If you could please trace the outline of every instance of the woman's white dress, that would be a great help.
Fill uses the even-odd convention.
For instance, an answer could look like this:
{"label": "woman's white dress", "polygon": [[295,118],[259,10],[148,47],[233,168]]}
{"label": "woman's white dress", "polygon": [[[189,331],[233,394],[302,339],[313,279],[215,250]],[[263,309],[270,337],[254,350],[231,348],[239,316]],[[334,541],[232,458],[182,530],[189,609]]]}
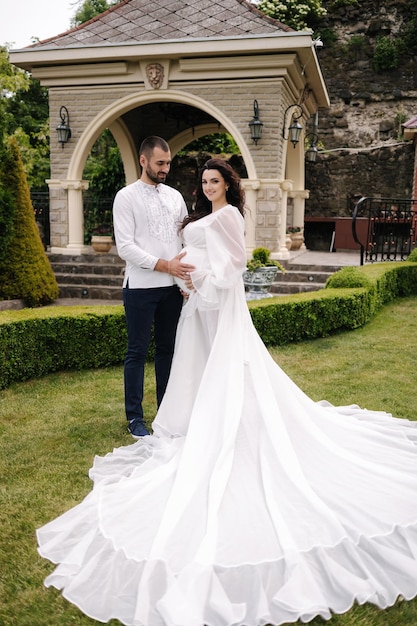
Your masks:
{"label": "woman's white dress", "polygon": [[417,424],[384,413],[313,402],[291,381],[270,356],[251,323],[241,278],[246,262],[243,217],[230,204],[185,228],[186,260],[199,268],[191,274],[196,288],[183,308],[169,385],[153,425],[154,434],[96,460],[90,472],[95,487],[82,503],[38,530],[39,554],[59,564],[44,584],[62,589],[64,596],[92,618],[105,622],[114,617],[129,626],[216,626],[280,624],[348,611],[354,602],[371,602],[383,608],[393,604],[400,593],[407,600],[417,595]]}

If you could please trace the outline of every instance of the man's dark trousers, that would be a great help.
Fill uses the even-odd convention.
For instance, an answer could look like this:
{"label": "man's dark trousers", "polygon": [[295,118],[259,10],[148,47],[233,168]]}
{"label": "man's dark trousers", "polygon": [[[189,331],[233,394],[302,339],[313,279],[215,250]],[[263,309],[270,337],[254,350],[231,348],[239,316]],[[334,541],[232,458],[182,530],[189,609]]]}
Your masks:
{"label": "man's dark trousers", "polygon": [[165,392],[169,376],[173,355],[177,325],[183,302],[183,298],[177,286],[142,289],[131,289],[127,287],[123,289],[123,295],[128,335],[128,342],[124,365],[125,408],[127,420],[143,419],[143,409],[144,369],[147,358],[153,325],[154,327],[156,391],[158,407]]}

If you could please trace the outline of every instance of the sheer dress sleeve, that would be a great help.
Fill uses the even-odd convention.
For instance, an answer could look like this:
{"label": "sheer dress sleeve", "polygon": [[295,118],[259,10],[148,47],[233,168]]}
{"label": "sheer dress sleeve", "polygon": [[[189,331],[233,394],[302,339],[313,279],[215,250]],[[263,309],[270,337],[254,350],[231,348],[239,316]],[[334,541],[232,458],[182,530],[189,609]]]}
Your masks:
{"label": "sheer dress sleeve", "polygon": [[218,290],[227,290],[238,284],[242,279],[242,274],[246,267],[246,253],[244,233],[244,220],[237,208],[229,205],[216,212],[205,228],[205,235],[209,265],[208,269],[197,269],[191,273],[191,278],[196,291],[201,298],[208,303],[215,304],[219,301]]}

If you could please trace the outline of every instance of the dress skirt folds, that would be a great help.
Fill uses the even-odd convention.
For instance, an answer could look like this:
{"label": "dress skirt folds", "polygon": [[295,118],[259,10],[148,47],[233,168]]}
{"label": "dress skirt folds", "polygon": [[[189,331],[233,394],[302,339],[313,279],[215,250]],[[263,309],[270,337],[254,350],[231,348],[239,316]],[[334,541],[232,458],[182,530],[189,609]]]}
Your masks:
{"label": "dress skirt folds", "polygon": [[168,388],[153,425],[153,434],[96,459],[90,473],[95,487],[82,503],[38,530],[39,553],[58,565],[44,583],[62,590],[64,596],[92,618],[104,622],[116,617],[127,626],[246,626],[277,625],[345,612],[355,603],[371,602],[382,608],[392,605],[400,595],[409,600],[417,594],[417,424],[356,406],[335,407],[325,402],[315,403],[301,391],[271,358],[251,322],[241,278],[246,262],[243,219],[237,209],[229,205],[184,228],[186,261],[198,267],[191,275],[195,288],[184,306],[178,329],[175,354]]}

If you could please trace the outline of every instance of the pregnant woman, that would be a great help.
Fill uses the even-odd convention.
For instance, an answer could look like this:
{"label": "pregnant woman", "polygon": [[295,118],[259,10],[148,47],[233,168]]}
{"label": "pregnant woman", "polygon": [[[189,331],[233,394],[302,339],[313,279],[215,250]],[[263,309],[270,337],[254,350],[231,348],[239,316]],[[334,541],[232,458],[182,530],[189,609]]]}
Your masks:
{"label": "pregnant woman", "polygon": [[128,626],[247,626],[276,625],[344,613],[356,603],[372,602],[382,609],[394,604],[399,595],[408,600],[417,595],[417,430],[415,423],[354,406],[337,407],[312,401],[292,382],[270,356],[254,328],[245,299],[242,275],[246,265],[243,210],[244,199],[238,176],[224,160],[212,158],[202,169],[195,212],[184,219],[181,230],[185,245],[187,263],[195,266],[180,286],[190,292],[181,314],[169,384],[153,425],[153,434],[97,459],[89,472],[95,487],[82,503],[38,530],[39,553],[59,565],[45,580],[92,618],[105,622],[115,617]]}

